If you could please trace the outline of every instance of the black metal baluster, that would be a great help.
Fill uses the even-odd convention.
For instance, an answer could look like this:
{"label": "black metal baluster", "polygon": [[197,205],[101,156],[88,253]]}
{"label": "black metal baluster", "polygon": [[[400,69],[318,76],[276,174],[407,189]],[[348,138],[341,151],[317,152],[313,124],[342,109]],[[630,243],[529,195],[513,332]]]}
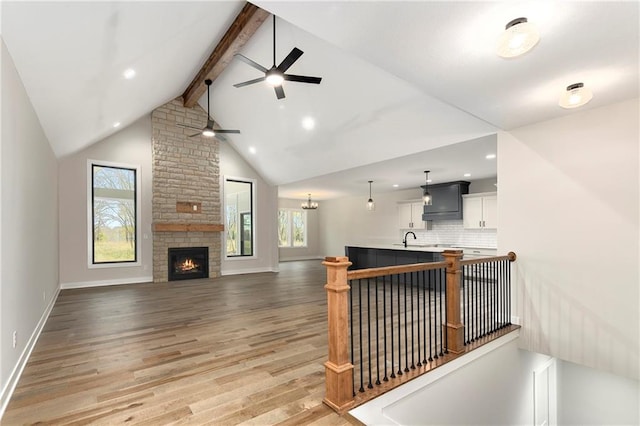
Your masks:
{"label": "black metal baluster", "polygon": [[424,320],[423,329],[423,337],[424,347],[423,354],[424,356],[422,361],[423,365],[427,363],[427,359],[426,356],[427,352],[426,348],[427,342],[427,314],[426,303],[428,288],[428,271],[422,271],[423,273],[423,322]]}
{"label": "black metal baluster", "polygon": [[363,378],[364,370],[363,372],[364,367],[363,363],[364,363],[363,357],[362,326],[362,296],[361,292],[362,290],[361,279],[358,279],[358,284],[359,290],[358,288],[359,298],[358,297],[359,304],[359,339],[360,343],[359,347],[360,355],[360,387],[359,391],[364,393],[364,376]]}
{"label": "black metal baluster", "polygon": [[402,359],[401,350],[402,346],[401,317],[401,291],[400,278],[400,274],[398,274],[397,298],[398,330],[398,369],[397,374],[402,375],[401,361]]}
{"label": "black metal baluster", "polygon": [[423,280],[424,276],[424,270],[422,271],[416,272],[417,280],[417,287],[416,291],[417,297],[417,327],[418,349],[418,359],[417,366],[422,366],[421,359],[421,345],[420,322],[420,292],[421,284]]}
{"label": "black metal baluster", "polygon": [[367,278],[367,334],[368,340],[367,344],[368,354],[368,379],[369,379],[367,387],[370,389],[373,388],[372,379],[372,368],[371,345],[371,313],[370,282],[370,278]]}
{"label": "black metal baluster", "polygon": [[507,313],[508,317],[508,323],[510,326],[511,322],[511,265],[509,264],[507,268],[507,277],[508,288],[507,286],[508,292],[508,304],[507,302],[508,309]]}
{"label": "black metal baluster", "polygon": [[386,276],[382,276],[383,284],[383,330],[384,352],[384,376],[383,381],[388,381],[387,368],[387,332],[386,309]]}
{"label": "black metal baluster", "polygon": [[493,262],[490,269],[492,280],[494,292],[494,310],[493,314],[494,322],[494,331],[497,331],[499,328],[499,290],[497,276],[497,270],[498,264],[497,262]]}
{"label": "black metal baluster", "polygon": [[432,336],[433,338],[432,329],[432,298],[431,296],[433,292],[431,288],[435,289],[435,280],[432,280],[433,274],[433,270],[429,270],[429,294],[428,292],[429,301],[428,299],[429,313],[429,362],[433,361],[432,352]]}
{"label": "black metal baluster", "polygon": [[[440,351],[440,356],[443,356],[444,341],[443,338],[443,325],[447,323],[443,315],[443,305],[442,307],[443,292],[442,294],[443,289],[442,270],[438,275],[439,277],[438,282],[439,280],[440,296]],[[446,299],[446,292],[445,297]]]}
{"label": "black metal baluster", "polygon": [[508,319],[506,313],[507,305],[509,302],[506,295],[507,293],[506,268],[507,261],[502,260],[501,265],[502,263],[501,270],[502,289],[503,293],[503,306],[502,313],[503,327],[507,327],[508,323]]}
{"label": "black metal baluster", "polygon": [[478,313],[479,296],[478,291],[478,276],[479,272],[478,271],[477,264],[474,264],[474,277],[473,281],[474,285],[474,311],[473,315],[474,319],[474,335],[471,341],[475,341],[478,336],[478,322],[479,324]]}
{"label": "black metal baluster", "polygon": [[394,333],[393,320],[394,316],[393,307],[393,274],[390,277],[390,317],[391,345],[390,349],[391,353],[391,373],[390,377],[395,379],[395,373],[394,366],[395,362],[394,353]]}
{"label": "black metal baluster", "polygon": [[376,380],[375,384],[380,386],[380,360],[379,341],[380,343],[379,334],[379,312],[378,289],[378,279],[376,276],[375,281],[375,313],[376,335],[376,376]]}
{"label": "black metal baluster", "polygon": [[482,338],[487,334],[487,330],[486,311],[488,310],[487,301],[487,288],[488,290],[487,283],[485,273],[485,264],[480,264],[481,278],[481,285],[483,289],[481,304],[482,331],[481,336]]}
{"label": "black metal baluster", "polygon": [[434,295],[434,326],[433,330],[434,336],[434,359],[438,359],[438,332],[437,328],[438,324],[438,307],[439,301],[442,296],[439,286],[439,276],[435,270],[434,272],[434,290],[435,288]]}
{"label": "black metal baluster", "polygon": [[415,369],[415,363],[414,352],[415,345],[414,322],[414,303],[413,292],[414,282],[413,278],[415,273],[409,272],[410,280],[409,286],[410,296],[411,318],[411,369]]}
{"label": "black metal baluster", "polygon": [[[351,344],[351,362],[355,367],[354,348],[354,328],[353,305],[353,282],[350,282],[349,296],[350,308],[350,322],[351,334],[350,338]],[[353,394],[355,397],[355,374],[352,374],[353,388]]]}
{"label": "black metal baluster", "polygon": [[[407,273],[404,273],[404,326],[405,348],[405,367],[404,371],[407,372],[409,371],[408,364],[408,331],[407,308]],[[410,273],[409,276],[410,279]]]}

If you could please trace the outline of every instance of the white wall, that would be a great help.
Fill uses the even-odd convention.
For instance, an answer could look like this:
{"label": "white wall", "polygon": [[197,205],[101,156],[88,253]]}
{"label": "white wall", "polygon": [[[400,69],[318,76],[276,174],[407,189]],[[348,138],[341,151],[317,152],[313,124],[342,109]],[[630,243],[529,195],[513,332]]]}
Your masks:
{"label": "white wall", "polygon": [[[3,411],[15,384],[56,297],[58,290],[58,164],[3,40],[0,44],[1,69],[0,112],[2,123],[1,131],[0,200],[2,207],[0,230],[2,253],[0,260],[0,416]],[[12,333],[17,332],[17,346],[12,348]]]}
{"label": "white wall", "polygon": [[[150,114],[144,117],[106,138],[60,161],[59,176],[60,241],[60,282],[62,287],[71,287],[152,281],[152,241],[151,234],[152,212],[152,178],[151,123]],[[120,163],[140,166],[140,178],[141,206],[140,204],[142,238],[139,242],[141,246],[141,264],[137,266],[124,266],[100,268],[88,268],[88,242],[90,238],[87,223],[88,196],[86,188],[90,185],[87,169],[88,159],[93,160]]]}
{"label": "white wall", "polygon": [[523,327],[521,342],[523,348],[638,380],[640,360],[639,273],[638,269],[639,249],[639,101],[635,99],[606,107],[576,112],[565,117],[513,130],[498,136],[498,172],[499,184],[498,213],[500,218],[499,251],[512,250],[518,254],[514,284],[516,299],[514,314],[520,316]]}
{"label": "white wall", "polygon": [[[319,233],[319,217],[322,213],[322,206],[315,210],[306,210],[307,214],[307,247],[279,247],[279,257],[280,261],[298,260],[307,259],[314,259],[323,258],[320,244]],[[278,201],[278,208],[283,208],[300,209],[302,202],[307,200],[285,199],[281,197]]]}
{"label": "white wall", "polygon": [[[278,203],[277,194],[277,188],[266,183],[254,169],[246,163],[232,147],[226,142],[220,142],[220,188],[224,187],[223,180],[226,176],[252,179],[256,179],[256,203],[254,207],[255,229],[256,256],[252,258],[235,257],[227,259],[223,258],[221,264],[221,275],[226,275],[257,272],[278,271],[277,214]],[[221,233],[222,242],[224,248],[225,234]]]}
{"label": "white wall", "polygon": [[[356,417],[370,425],[394,424],[407,425],[522,425],[533,424],[534,407],[533,378],[533,371],[547,361],[549,357],[518,349],[516,340],[510,336],[504,337],[487,345],[493,347],[478,358],[478,353],[484,352],[484,347],[435,369],[435,370],[391,391],[352,411]],[[413,389],[405,394],[408,387]]]}
{"label": "white wall", "polygon": [[565,425],[640,425],[640,382],[633,379],[625,378],[565,361],[560,361],[557,368],[558,380],[558,424]]}

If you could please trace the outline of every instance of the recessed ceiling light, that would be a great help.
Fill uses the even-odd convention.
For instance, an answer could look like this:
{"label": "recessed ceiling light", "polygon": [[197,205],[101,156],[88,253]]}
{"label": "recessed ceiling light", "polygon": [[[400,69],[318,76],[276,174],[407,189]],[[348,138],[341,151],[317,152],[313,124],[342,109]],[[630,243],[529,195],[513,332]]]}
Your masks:
{"label": "recessed ceiling light", "polygon": [[470,173],[466,173],[462,176],[466,177],[470,177],[472,175]]}
{"label": "recessed ceiling light", "polygon": [[136,70],[135,70],[132,68],[127,68],[122,74],[127,80],[131,80],[132,78],[136,76]]}
{"label": "recessed ceiling light", "polygon": [[494,159],[496,158],[496,154],[487,154],[485,158],[488,159]]}
{"label": "recessed ceiling light", "polygon": [[307,130],[312,130],[315,126],[315,120],[311,117],[304,117],[302,121],[302,127]]}
{"label": "recessed ceiling light", "polygon": [[497,54],[502,57],[507,58],[517,57],[531,50],[539,42],[539,35],[535,26],[528,22],[527,18],[522,17],[513,20],[506,24],[505,30],[501,35],[498,40]]}
{"label": "recessed ceiling light", "polygon": [[250,148],[248,149],[251,154],[256,154],[256,152],[257,152],[255,147],[251,146],[252,147],[248,147]]}
{"label": "recessed ceiling light", "polygon": [[114,122],[113,125],[114,128],[116,128],[120,126],[122,124],[119,122]]}
{"label": "recessed ceiling light", "polygon": [[560,106],[566,109],[576,108],[584,105],[592,99],[593,95],[591,91],[587,88],[585,88],[583,83],[577,83],[567,86],[566,90],[561,96],[559,100],[559,106]]}
{"label": "recessed ceiling light", "polygon": [[400,187],[398,186],[400,185],[396,184],[391,185],[395,188]]}
{"label": "recessed ceiling light", "polygon": [[427,179],[426,182],[428,183],[432,183],[432,179]]}

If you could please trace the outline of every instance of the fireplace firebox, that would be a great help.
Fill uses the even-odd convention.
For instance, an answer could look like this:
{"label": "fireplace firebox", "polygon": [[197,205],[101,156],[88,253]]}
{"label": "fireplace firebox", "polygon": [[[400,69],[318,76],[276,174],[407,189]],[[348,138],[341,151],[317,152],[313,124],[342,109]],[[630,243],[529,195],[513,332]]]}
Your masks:
{"label": "fireplace firebox", "polygon": [[190,247],[186,248],[168,248],[168,281],[204,278],[209,278],[208,263],[208,247]]}

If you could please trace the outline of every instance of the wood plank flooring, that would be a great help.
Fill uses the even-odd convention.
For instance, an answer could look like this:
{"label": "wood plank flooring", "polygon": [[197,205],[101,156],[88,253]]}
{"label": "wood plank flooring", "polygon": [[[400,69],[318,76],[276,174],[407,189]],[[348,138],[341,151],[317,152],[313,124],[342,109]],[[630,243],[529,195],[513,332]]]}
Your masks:
{"label": "wood plank flooring", "polygon": [[62,290],[2,419],[2,425],[27,424],[123,424],[152,425],[167,424],[338,425],[359,424],[354,418],[339,416],[321,402],[324,395],[324,362],[327,358],[326,297],[324,287],[327,273],[319,260],[282,263],[280,272],[230,276],[214,279]]}

